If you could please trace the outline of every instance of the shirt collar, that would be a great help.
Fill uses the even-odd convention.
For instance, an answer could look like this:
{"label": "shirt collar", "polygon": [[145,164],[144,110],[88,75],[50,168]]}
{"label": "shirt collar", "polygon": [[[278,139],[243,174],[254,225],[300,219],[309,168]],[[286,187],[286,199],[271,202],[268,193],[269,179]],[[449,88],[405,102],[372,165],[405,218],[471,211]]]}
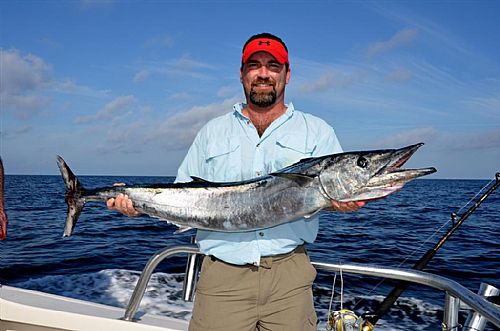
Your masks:
{"label": "shirt collar", "polygon": [[[239,115],[240,117],[244,119],[248,119],[242,112],[245,107],[246,107],[246,103],[238,103],[232,106],[235,113]],[[294,111],[295,110],[292,102],[289,103],[284,105],[288,108],[287,109],[286,112],[281,116],[286,116],[286,118],[288,118],[292,116]]]}

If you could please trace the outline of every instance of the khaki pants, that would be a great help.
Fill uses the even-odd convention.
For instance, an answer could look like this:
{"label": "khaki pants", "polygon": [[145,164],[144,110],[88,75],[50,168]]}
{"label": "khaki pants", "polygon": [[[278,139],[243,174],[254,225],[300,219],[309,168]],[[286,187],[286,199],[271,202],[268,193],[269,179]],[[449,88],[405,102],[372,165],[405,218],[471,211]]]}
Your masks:
{"label": "khaki pants", "polygon": [[216,330],[221,331],[253,331],[257,330],[288,331],[316,331],[316,314],[314,309],[312,293],[312,284],[316,276],[316,271],[311,264],[303,246],[299,246],[294,252],[273,257],[262,257],[260,267],[248,265],[244,266],[239,266],[228,264],[209,256],[204,257],[196,293],[192,319],[188,331]]}

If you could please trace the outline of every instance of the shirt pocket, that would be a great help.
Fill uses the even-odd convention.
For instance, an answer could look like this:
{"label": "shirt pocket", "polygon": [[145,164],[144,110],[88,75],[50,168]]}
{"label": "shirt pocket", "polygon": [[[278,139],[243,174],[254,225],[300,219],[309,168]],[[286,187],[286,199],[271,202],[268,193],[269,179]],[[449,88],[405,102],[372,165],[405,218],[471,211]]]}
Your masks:
{"label": "shirt pocket", "polygon": [[239,138],[230,138],[211,142],[207,147],[207,150],[205,162],[206,163],[207,179],[216,182],[228,182],[241,180],[241,152]]}
{"label": "shirt pocket", "polygon": [[275,150],[274,167],[274,171],[279,170],[303,159],[311,157],[316,146],[308,146],[306,138],[299,134],[300,135],[286,135],[282,137],[277,139],[276,144]]}

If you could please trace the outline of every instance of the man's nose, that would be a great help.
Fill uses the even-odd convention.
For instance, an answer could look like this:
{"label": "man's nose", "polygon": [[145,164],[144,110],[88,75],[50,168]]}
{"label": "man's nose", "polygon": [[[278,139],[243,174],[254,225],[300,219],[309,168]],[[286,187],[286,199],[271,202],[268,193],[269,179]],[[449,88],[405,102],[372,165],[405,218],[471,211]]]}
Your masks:
{"label": "man's nose", "polygon": [[257,73],[260,78],[269,78],[270,76],[270,72],[266,65],[262,65],[258,70],[258,72]]}

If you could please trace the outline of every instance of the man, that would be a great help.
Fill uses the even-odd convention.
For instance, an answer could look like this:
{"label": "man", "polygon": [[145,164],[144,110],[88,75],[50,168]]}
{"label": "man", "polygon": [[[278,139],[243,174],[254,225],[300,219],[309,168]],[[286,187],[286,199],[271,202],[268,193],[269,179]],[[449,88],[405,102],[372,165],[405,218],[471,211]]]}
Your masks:
{"label": "man", "polygon": [[[201,252],[205,254],[198,283],[190,330],[248,331],[261,330],[316,330],[316,318],[312,295],[312,284],[316,275],[304,248],[304,243],[314,242],[318,229],[318,217],[311,217],[257,231],[231,233],[197,230],[197,242]],[[285,88],[289,81],[291,73],[287,47],[281,39],[269,33],[263,33],[251,37],[243,47],[240,80],[244,89],[246,103],[235,104],[232,112],[209,121],[197,135],[178,171],[176,182],[191,182],[191,176],[218,182],[238,181],[252,178],[276,171],[304,158],[343,152],[333,129],[321,119],[294,109],[293,104],[284,104]],[[108,207],[132,216],[137,215],[129,198],[122,196],[108,200]],[[365,203],[357,202],[342,203],[333,200],[331,210],[346,212],[358,210]]]}

